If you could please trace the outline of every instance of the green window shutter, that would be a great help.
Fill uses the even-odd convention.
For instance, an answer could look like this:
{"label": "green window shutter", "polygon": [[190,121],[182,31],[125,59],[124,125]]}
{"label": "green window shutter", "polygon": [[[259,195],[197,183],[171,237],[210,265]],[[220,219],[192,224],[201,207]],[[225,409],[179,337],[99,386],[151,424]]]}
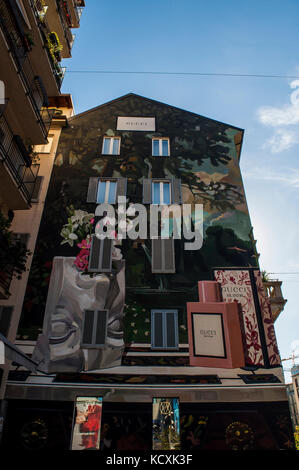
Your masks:
{"label": "green window shutter", "polygon": [[85,310],[84,313],[82,329],[81,338],[81,347],[86,348],[96,348],[105,346],[106,343],[108,318],[108,310]]}
{"label": "green window shutter", "polygon": [[112,251],[113,243],[112,245],[113,240],[108,238],[102,239],[97,238],[96,235],[93,235],[92,238],[90,253],[89,258],[89,262],[88,271],[93,272],[111,272],[112,268]]}
{"label": "green window shutter", "polygon": [[178,333],[178,310],[151,310],[151,343],[152,349],[159,349],[176,350],[179,348]]}
{"label": "green window shutter", "polygon": [[11,321],[13,309],[13,307],[9,306],[0,306],[0,333],[6,337],[7,337],[8,334]]}
{"label": "green window shutter", "polygon": [[182,202],[181,191],[181,179],[173,178],[172,181],[172,204],[179,204],[179,206]]}
{"label": "green window shutter", "polygon": [[87,202],[90,203],[96,203],[97,199],[97,191],[99,178],[95,177],[90,177],[89,180],[87,196]]}
{"label": "green window shutter", "polygon": [[175,273],[175,261],[174,242],[174,238],[166,239],[159,238],[157,239],[152,239],[152,273]]}
{"label": "green window shutter", "polygon": [[151,204],[152,202],[152,190],[151,192],[152,180],[150,179],[143,179],[143,204]]}

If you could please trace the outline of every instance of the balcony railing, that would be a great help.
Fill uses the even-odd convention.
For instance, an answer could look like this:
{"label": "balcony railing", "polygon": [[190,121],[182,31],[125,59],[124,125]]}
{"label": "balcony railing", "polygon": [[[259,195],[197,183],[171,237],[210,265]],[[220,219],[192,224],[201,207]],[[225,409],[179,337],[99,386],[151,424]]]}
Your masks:
{"label": "balcony railing", "polygon": [[72,49],[73,39],[70,29],[72,26],[71,18],[70,14],[66,11],[67,4],[68,3],[63,0],[56,0],[57,8],[61,21],[64,32],[64,35],[68,44],[70,50]]}
{"label": "balcony railing", "polygon": [[23,32],[14,17],[14,12],[11,8],[9,0],[1,0],[0,5],[0,25],[17,70],[18,74],[21,79],[27,95],[42,131],[44,138],[47,138],[52,116],[50,112],[45,109],[41,110],[42,107],[47,108],[48,104],[48,99],[41,80],[33,71],[30,61],[27,54],[30,47]]}
{"label": "balcony railing", "polygon": [[41,34],[42,38],[52,69],[53,74],[57,83],[58,89],[60,90],[64,76],[64,71],[59,62],[50,52],[48,43],[47,38],[50,32],[50,31],[42,15],[43,10],[41,10],[42,6],[38,4],[37,0],[30,0],[30,4],[34,13],[36,19],[37,25]]}
{"label": "balcony railing", "polygon": [[31,165],[31,159],[20,137],[13,134],[4,116],[0,117],[0,160],[4,163],[14,180],[19,190],[22,194],[28,204],[30,204],[30,202],[39,169],[39,165],[35,164]]}

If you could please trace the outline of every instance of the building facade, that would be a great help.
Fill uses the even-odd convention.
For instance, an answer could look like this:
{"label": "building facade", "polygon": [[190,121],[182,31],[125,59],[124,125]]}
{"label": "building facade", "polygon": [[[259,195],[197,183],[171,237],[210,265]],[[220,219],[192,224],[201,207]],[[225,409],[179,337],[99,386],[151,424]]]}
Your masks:
{"label": "building facade", "polygon": [[[15,434],[14,446],[31,449],[68,448],[78,449],[141,450],[289,449],[294,447],[285,383],[276,341],[271,308],[261,276],[239,164],[243,135],[242,129],[133,94],[129,94],[68,119],[68,126],[62,129],[55,157],[21,314],[16,343],[37,365],[34,373],[12,366],[6,388],[7,416],[4,427],[3,444],[10,447],[10,435]],[[151,238],[152,214],[157,214],[160,229]],[[101,230],[110,232],[109,237],[97,237]],[[175,235],[181,226],[181,237]]]}
{"label": "building facade", "polygon": [[61,129],[67,125],[67,118],[73,114],[72,98],[60,91],[65,70],[61,67],[61,59],[70,57],[74,38],[72,28],[80,27],[80,18],[85,0],[0,0],[0,224],[1,228],[0,241],[1,250],[0,261],[0,323],[1,349],[4,349],[4,359],[0,361],[0,420],[3,420],[5,405],[4,398],[7,376],[12,361],[33,370],[35,366],[21,350],[14,346],[15,339],[22,308],[28,276],[47,189]]}

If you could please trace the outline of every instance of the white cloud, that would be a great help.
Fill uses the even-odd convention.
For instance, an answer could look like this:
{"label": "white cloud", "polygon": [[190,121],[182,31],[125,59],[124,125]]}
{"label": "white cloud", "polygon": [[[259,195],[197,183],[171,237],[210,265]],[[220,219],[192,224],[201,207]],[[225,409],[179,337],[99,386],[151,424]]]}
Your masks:
{"label": "white cloud", "polygon": [[276,172],[270,171],[266,168],[259,167],[258,169],[245,169],[242,173],[244,177],[250,179],[267,181],[280,183],[289,187],[299,188],[299,170],[290,168],[284,170],[282,169]]}
{"label": "white cloud", "polygon": [[287,129],[277,129],[274,134],[271,138],[267,140],[263,146],[263,148],[270,148],[271,153],[277,153],[281,152],[290,148],[294,145],[299,142],[299,133],[295,131]]}
{"label": "white cloud", "polygon": [[295,80],[290,83],[290,88],[294,90],[290,95],[290,103],[281,107],[263,106],[257,110],[258,121],[268,127],[276,128],[273,136],[265,142],[263,148],[269,148],[272,153],[278,153],[290,148],[299,142],[299,133],[298,129],[291,129],[288,127],[299,124],[299,80]]}

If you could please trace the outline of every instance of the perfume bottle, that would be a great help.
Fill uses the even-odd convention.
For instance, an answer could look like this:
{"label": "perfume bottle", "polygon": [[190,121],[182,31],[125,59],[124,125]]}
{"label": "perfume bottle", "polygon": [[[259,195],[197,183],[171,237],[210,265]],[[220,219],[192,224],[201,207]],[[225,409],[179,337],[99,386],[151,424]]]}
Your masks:
{"label": "perfume bottle", "polygon": [[242,334],[240,324],[238,302],[223,302],[221,298],[221,292],[220,285],[215,281],[198,281],[199,302],[187,302],[188,335],[189,341],[190,366],[224,368],[239,368],[244,367],[245,363]]}

